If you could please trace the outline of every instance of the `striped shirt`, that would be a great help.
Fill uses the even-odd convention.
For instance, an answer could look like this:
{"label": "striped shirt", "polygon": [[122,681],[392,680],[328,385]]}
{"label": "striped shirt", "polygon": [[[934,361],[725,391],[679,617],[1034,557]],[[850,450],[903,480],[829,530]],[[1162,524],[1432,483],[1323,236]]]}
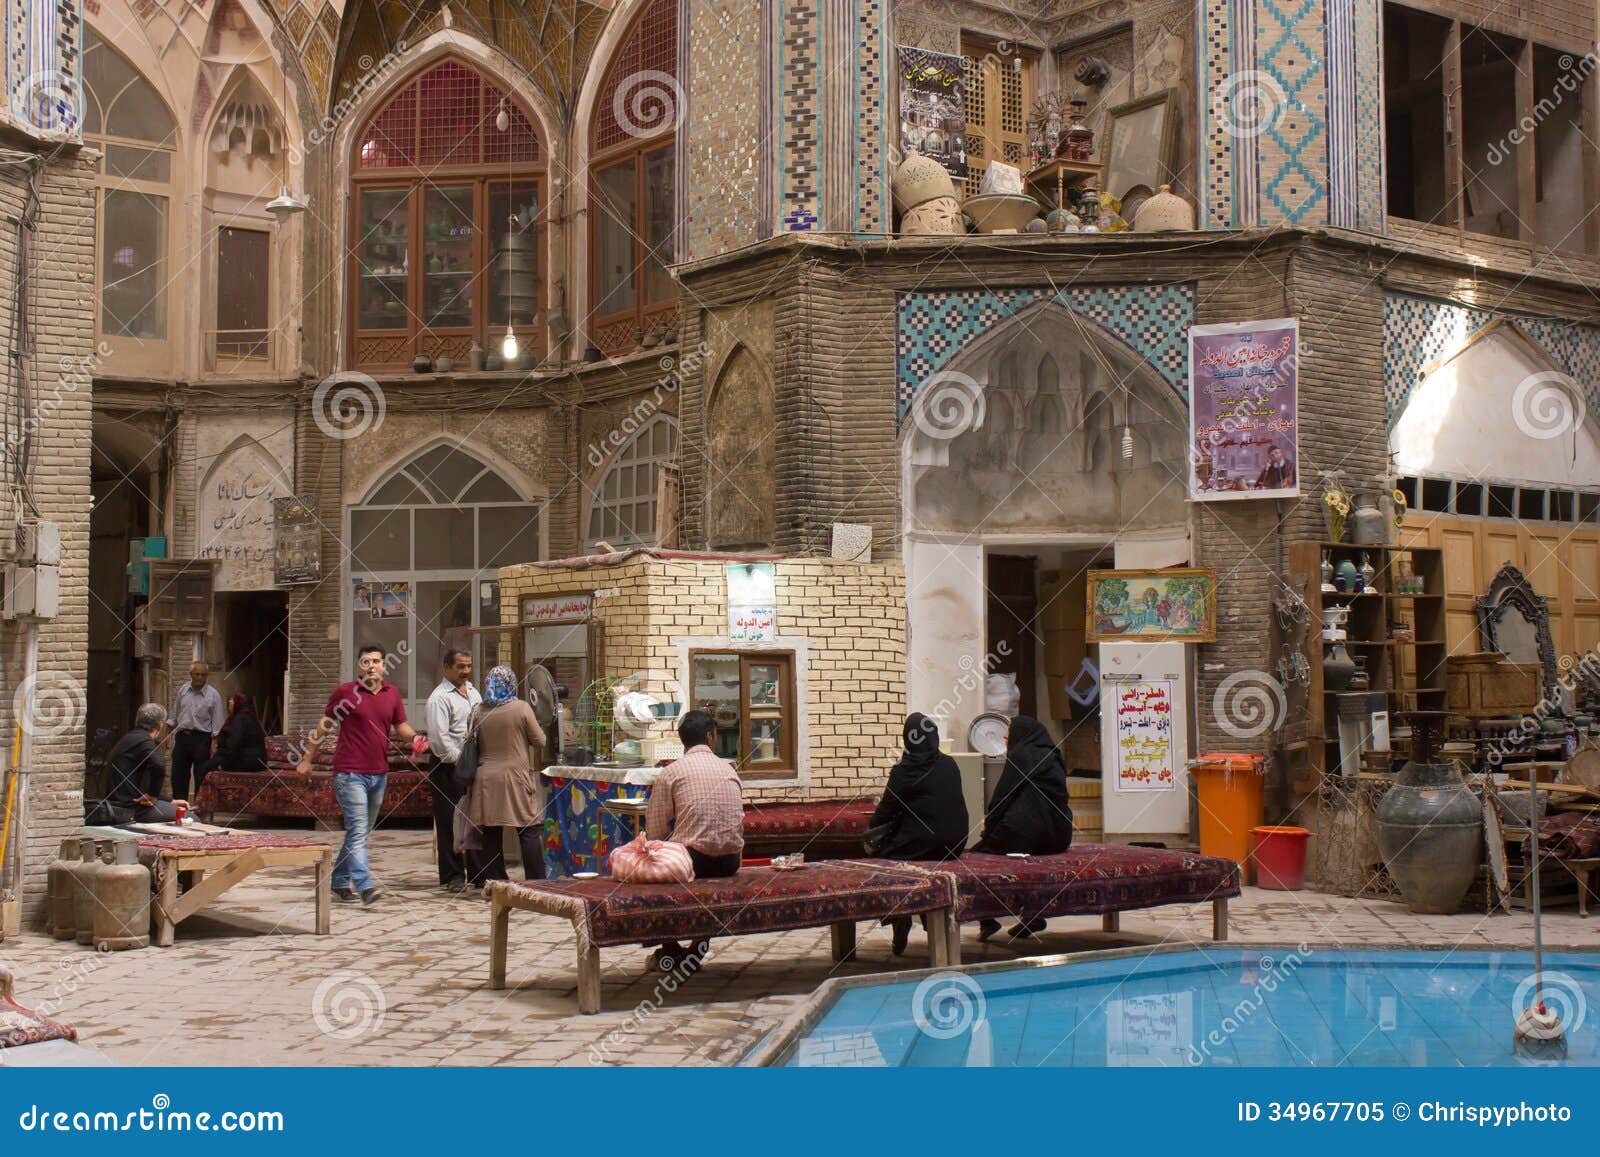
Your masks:
{"label": "striped shirt", "polygon": [[740,853],[744,845],[742,830],[743,809],[740,780],[732,765],[714,754],[704,743],[689,749],[684,756],[663,769],[654,783],[646,815],[647,837],[660,840],[670,839],[711,857]]}

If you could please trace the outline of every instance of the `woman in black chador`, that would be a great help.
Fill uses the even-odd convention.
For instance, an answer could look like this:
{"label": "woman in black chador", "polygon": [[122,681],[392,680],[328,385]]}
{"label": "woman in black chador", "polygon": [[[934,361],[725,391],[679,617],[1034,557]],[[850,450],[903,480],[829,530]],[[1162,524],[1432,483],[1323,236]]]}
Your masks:
{"label": "woman in black chador", "polygon": [[[972,851],[1000,854],[1019,853],[1046,855],[1067,851],[1071,844],[1073,832],[1064,761],[1047,729],[1033,717],[1018,715],[1010,721],[1005,768],[987,807],[983,836]],[[1044,929],[1044,919],[1034,919],[1013,929],[1013,935],[1030,935]],[[998,920],[986,919],[980,923],[980,939],[987,939],[1001,928]]]}

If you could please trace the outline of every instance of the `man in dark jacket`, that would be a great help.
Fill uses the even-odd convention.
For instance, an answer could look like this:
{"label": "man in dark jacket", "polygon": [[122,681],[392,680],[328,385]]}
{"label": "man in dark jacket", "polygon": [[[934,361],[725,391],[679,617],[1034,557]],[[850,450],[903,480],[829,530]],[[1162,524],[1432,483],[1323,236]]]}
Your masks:
{"label": "man in dark jacket", "polygon": [[147,703],[136,712],[134,727],[113,746],[107,758],[108,802],[132,810],[135,822],[169,822],[176,819],[175,802],[161,796],[167,769],[156,742],[167,716],[165,708],[155,703]]}

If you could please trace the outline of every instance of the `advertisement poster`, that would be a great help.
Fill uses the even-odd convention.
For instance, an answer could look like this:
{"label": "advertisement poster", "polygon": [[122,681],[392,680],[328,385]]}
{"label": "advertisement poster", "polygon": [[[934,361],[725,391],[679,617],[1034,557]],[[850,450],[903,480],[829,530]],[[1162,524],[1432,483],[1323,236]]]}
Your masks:
{"label": "advertisement poster", "polygon": [[409,614],[411,597],[410,584],[406,582],[381,583],[381,590],[374,589],[372,596],[372,609],[371,614],[373,618],[404,618]]}
{"label": "advertisement poster", "polygon": [[1299,495],[1297,419],[1298,323],[1294,318],[1236,324],[1192,326],[1190,330],[1190,498],[1198,500],[1293,497]]}
{"label": "advertisement poster", "polygon": [[735,563],[725,567],[728,614],[728,634],[731,641],[737,643],[768,643],[776,638],[775,570],[772,563]]}
{"label": "advertisement poster", "polygon": [[320,546],[320,520],[318,516],[318,500],[314,495],[273,499],[274,581],[277,585],[290,585],[320,582],[322,577]]}
{"label": "advertisement poster", "polygon": [[900,148],[906,154],[917,153],[938,161],[959,184],[967,175],[965,151],[965,82],[963,58],[904,46],[898,48],[900,72]]}
{"label": "advertisement poster", "polygon": [[1173,763],[1172,722],[1173,683],[1167,680],[1118,683],[1114,687],[1117,738],[1115,753],[1118,791],[1156,791],[1175,790],[1176,784]]}

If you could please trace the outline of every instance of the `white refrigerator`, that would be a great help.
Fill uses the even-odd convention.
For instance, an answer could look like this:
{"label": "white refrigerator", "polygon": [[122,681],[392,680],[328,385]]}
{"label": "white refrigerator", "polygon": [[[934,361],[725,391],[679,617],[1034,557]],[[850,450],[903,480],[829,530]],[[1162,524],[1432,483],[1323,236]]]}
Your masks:
{"label": "white refrigerator", "polygon": [[1102,771],[1102,806],[1106,836],[1187,836],[1189,825],[1188,752],[1189,742],[1189,678],[1185,643],[1176,642],[1116,642],[1099,644]]}

